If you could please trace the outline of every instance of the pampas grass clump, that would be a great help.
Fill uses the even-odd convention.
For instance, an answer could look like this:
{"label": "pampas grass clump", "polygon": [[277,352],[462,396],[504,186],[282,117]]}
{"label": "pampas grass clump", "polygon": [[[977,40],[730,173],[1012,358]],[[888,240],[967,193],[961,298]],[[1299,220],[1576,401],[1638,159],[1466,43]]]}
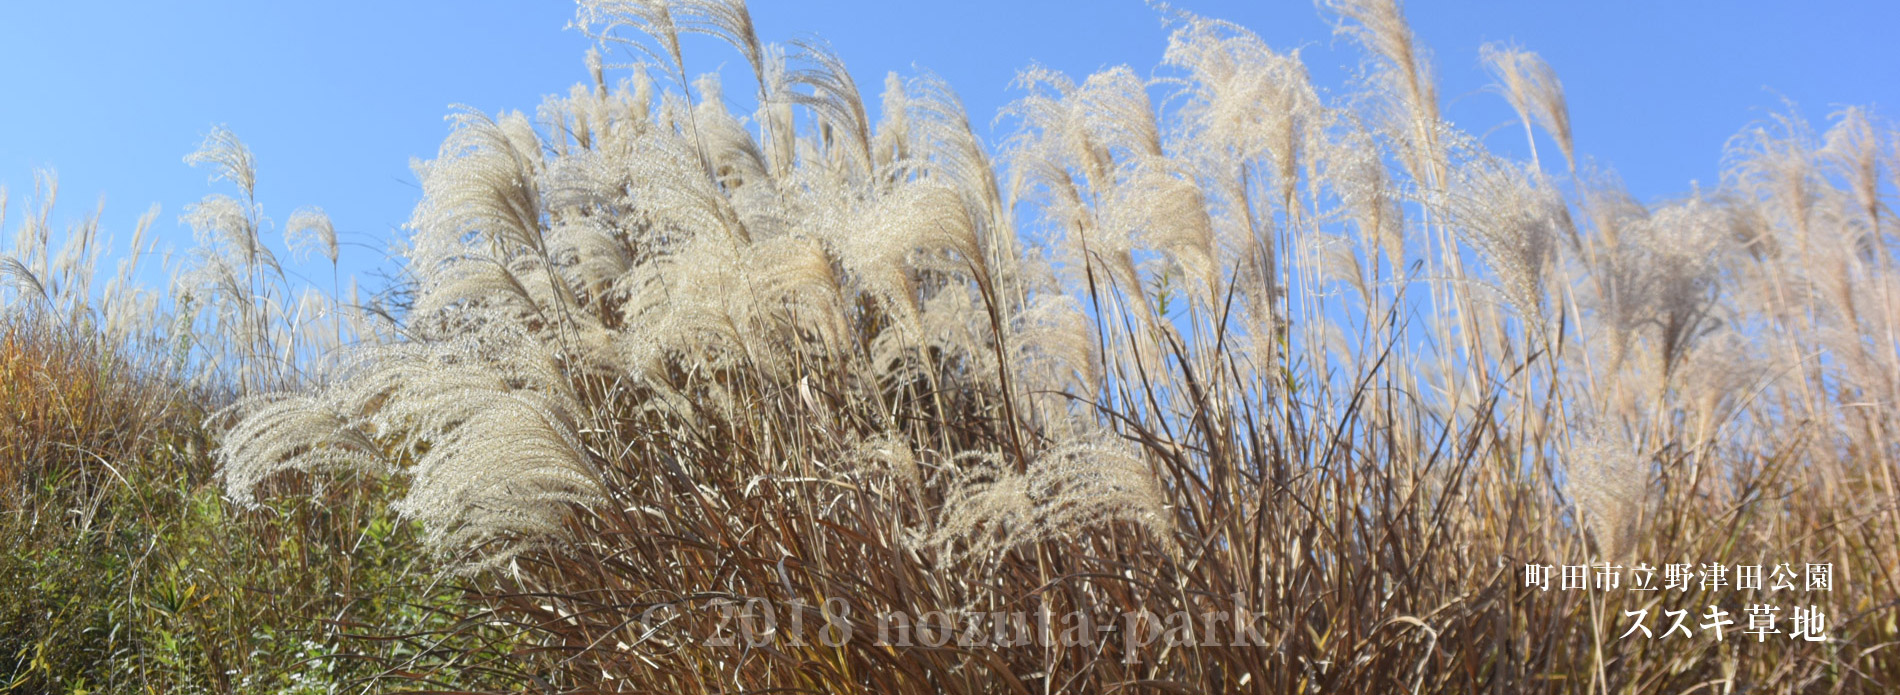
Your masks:
{"label": "pampas grass clump", "polygon": [[[522,682],[553,692],[719,691],[1106,692],[1136,687],[1195,692],[1655,692],[1703,688],[1875,692],[1900,681],[1892,654],[1897,544],[1895,402],[1900,384],[1888,187],[1893,135],[1853,109],[1821,143],[1792,115],[1736,139],[1723,187],[1651,207],[1630,200],[1606,174],[1580,174],[1561,82],[1535,53],[1490,44],[1480,54],[1530,138],[1531,161],[1509,161],[1440,117],[1432,70],[1395,1],[1327,3],[1369,54],[1366,93],[1331,98],[1311,85],[1297,53],[1278,53],[1242,27],[1177,12],[1158,77],[1117,66],[1082,78],[1031,67],[995,162],[947,85],[930,76],[885,79],[878,122],[842,61],[818,43],[765,44],[742,2],[586,0],[578,25],[641,61],[615,66],[590,53],[592,79],[527,115],[459,113],[437,160],[416,165],[424,190],[407,259],[418,293],[400,341],[361,347],[318,388],[244,402],[219,456],[233,497],[288,470],[390,470],[410,481],[402,509],[428,528],[428,545],[548,656],[520,660]],[[1520,576],[1526,565],[1833,562],[1831,639],[1733,649],[1712,639],[1665,644],[1614,638],[1643,594],[1538,591]],[[1240,610],[1256,616],[1267,646],[1107,639],[1068,644],[884,645],[869,639],[885,618],[957,612],[1115,616]],[[680,34],[722,38],[751,68],[753,102],[730,99],[717,78],[688,75]],[[773,625],[734,648],[722,609]],[[1536,155],[1536,126],[1556,140],[1567,166],[1552,173]],[[1694,608],[1743,600],[1711,589],[1683,597]],[[858,635],[838,642],[795,633],[809,623]]]}
{"label": "pampas grass clump", "polygon": [[[587,55],[588,79],[529,113],[458,111],[435,159],[414,164],[423,191],[402,250],[409,303],[390,310],[295,293],[263,231],[251,153],[222,129],[192,158],[237,189],[186,211],[203,247],[180,274],[175,325],[213,327],[226,337],[190,353],[239,397],[214,416],[220,483],[240,507],[272,505],[288,481],[386,480],[442,585],[466,590],[426,632],[355,633],[352,657],[384,666],[363,688],[459,688],[448,673],[531,692],[1680,692],[1884,692],[1900,685],[1894,594],[1900,591],[1900,274],[1893,263],[1896,133],[1864,109],[1843,109],[1819,136],[1791,110],[1731,140],[1720,186],[1650,205],[1580,158],[1557,72],[1530,51],[1492,44],[1478,52],[1525,131],[1530,161],[1514,161],[1442,117],[1430,61],[1395,0],[1330,0],[1321,6],[1366,53],[1366,79],[1340,95],[1313,86],[1298,51],[1275,51],[1246,28],[1165,8],[1171,39],[1152,75],[1121,65],[1083,76],[1026,68],[1002,143],[983,143],[951,87],[932,75],[886,77],[873,98],[822,42],[768,43],[741,0],[582,0],[576,24],[611,50]],[[1527,565],[1833,565],[1833,589],[1799,596],[1713,588],[1545,590],[1526,581]],[[1632,615],[1798,601],[1828,613],[1824,640],[1621,639]],[[1004,639],[878,642],[893,619],[982,615],[1070,617],[1109,627],[1077,641]],[[85,317],[69,261],[49,263],[43,221],[30,221],[0,270],[16,301]],[[750,69],[743,86],[689,73],[682,34],[716,37]],[[314,208],[288,219],[288,246],[338,264],[336,229]],[[1536,153],[1540,127],[1564,155],[1563,170]],[[1196,633],[1169,617],[1219,615]],[[437,647],[375,650],[426,635]]]}

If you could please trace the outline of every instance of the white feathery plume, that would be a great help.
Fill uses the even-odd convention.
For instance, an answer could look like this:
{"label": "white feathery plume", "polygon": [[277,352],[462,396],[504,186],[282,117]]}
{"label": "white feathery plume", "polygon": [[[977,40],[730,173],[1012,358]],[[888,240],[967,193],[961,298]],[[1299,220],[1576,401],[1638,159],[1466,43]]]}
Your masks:
{"label": "white feathery plume", "polygon": [[286,243],[296,252],[318,251],[334,265],[338,260],[338,245],[335,231],[330,219],[321,208],[303,208],[293,212],[286,226]]}
{"label": "white feathery plume", "polygon": [[936,547],[944,558],[987,557],[1011,548],[1114,522],[1130,522],[1144,529],[1153,541],[1172,552],[1179,552],[1165,489],[1140,451],[1104,436],[1069,441],[1039,455],[1026,474],[1010,473],[994,455],[969,451],[957,457],[958,476],[943,507],[944,515],[925,543]]}
{"label": "white feathery plume", "polygon": [[1579,440],[1571,449],[1567,462],[1567,491],[1606,560],[1619,559],[1627,553],[1642,515],[1649,476],[1646,459],[1635,445],[1609,426],[1597,426],[1577,435]]}
{"label": "white feathery plume", "polygon": [[1509,45],[1492,42],[1480,47],[1480,57],[1485,66],[1498,81],[1497,87],[1518,115],[1524,127],[1534,166],[1537,161],[1535,142],[1531,132],[1531,124],[1534,119],[1556,140],[1571,170],[1575,169],[1574,147],[1571,134],[1568,111],[1562,87],[1554,72],[1537,54]]}
{"label": "white feathery plume", "polygon": [[1376,59],[1375,83],[1394,101],[1393,130],[1403,145],[1401,160],[1416,181],[1443,183],[1448,163],[1439,141],[1441,127],[1435,79],[1428,60],[1417,43],[1398,0],[1320,0],[1323,6],[1338,14],[1344,20],[1336,27],[1336,33],[1352,36]]}
{"label": "white feathery plume", "polygon": [[1566,237],[1571,223],[1566,204],[1541,173],[1526,170],[1482,154],[1452,169],[1446,188],[1446,211],[1459,236],[1482,253],[1499,279],[1505,297],[1526,321],[1541,321],[1544,317],[1544,280],[1560,239]]}
{"label": "white feathery plume", "polygon": [[255,161],[250,150],[225,126],[216,126],[204,139],[199,149],[184,158],[188,165],[208,164],[214,168],[212,180],[225,179],[238,186],[248,199],[254,199],[256,178]]}

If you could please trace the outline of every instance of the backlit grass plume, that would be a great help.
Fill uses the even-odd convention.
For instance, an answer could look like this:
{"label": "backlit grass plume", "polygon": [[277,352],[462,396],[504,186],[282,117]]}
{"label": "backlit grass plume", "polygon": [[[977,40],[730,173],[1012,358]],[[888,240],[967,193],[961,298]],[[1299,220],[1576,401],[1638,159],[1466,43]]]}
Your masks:
{"label": "backlit grass plume", "polygon": [[[1900,681],[1893,644],[1900,538],[1899,358],[1891,201],[1894,132],[1862,110],[1845,110],[1824,138],[1789,113],[1732,141],[1721,186],[1646,205],[1576,161],[1563,91],[1551,67],[1515,47],[1480,50],[1528,135],[1540,124],[1563,150],[1568,176],[1507,157],[1442,118],[1427,57],[1394,0],[1323,2],[1368,55],[1365,90],[1338,94],[1313,86],[1302,59],[1233,24],[1170,11],[1168,47],[1155,74],[1117,65],[1086,76],[1026,68],[1000,144],[982,141],[949,85],[930,74],[862,82],[820,41],[770,44],[738,1],[583,1],[575,23],[634,63],[589,54],[587,81],[525,114],[458,111],[435,159],[414,165],[422,190],[402,258],[415,290],[396,339],[353,345],[316,373],[244,360],[249,397],[235,405],[218,454],[229,495],[249,503],[277,477],[343,471],[394,475],[441,568],[460,571],[488,610],[465,625],[508,625],[521,648],[494,673],[543,692],[883,691],[892,692],[1442,692],[1881,691]],[[1642,598],[1526,586],[1526,564],[1834,562],[1831,640],[1774,645],[1618,640],[1609,633]],[[1192,614],[1245,608],[1268,646],[1112,639],[956,648],[872,643],[879,615],[966,611],[1064,615]],[[248,152],[217,134],[203,153],[244,195],[206,200],[188,214],[213,248],[193,276],[251,304],[217,303],[240,356],[272,343],[286,297],[249,286],[279,272],[259,234]],[[753,84],[689,74],[683,33],[709,35],[739,53]],[[775,614],[771,645],[720,646],[726,606]],[[49,295],[36,251],[1,268],[27,300]],[[333,231],[315,214],[292,217],[290,231],[334,257]],[[841,643],[794,637],[792,625],[831,623],[859,635]],[[427,681],[411,662],[388,677]]]}

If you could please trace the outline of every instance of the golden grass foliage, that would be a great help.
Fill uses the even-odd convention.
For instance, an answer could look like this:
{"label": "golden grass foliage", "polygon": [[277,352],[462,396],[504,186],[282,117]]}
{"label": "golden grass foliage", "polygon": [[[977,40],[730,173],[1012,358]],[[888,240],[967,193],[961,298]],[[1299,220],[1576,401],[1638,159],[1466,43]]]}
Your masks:
{"label": "golden grass foliage", "polygon": [[[1890,202],[1900,141],[1861,109],[1844,110],[1823,137],[1789,114],[1734,138],[1720,187],[1646,206],[1576,158],[1560,82],[1534,53],[1488,45],[1482,53],[1532,142],[1544,127],[1565,155],[1565,172],[1500,157],[1441,117],[1430,65],[1394,0],[1324,2],[1369,56],[1361,90],[1333,97],[1311,85],[1300,59],[1231,24],[1177,12],[1157,77],[1118,66],[1081,78],[1032,67],[1006,116],[1014,133],[994,150],[979,139],[950,87],[932,76],[886,78],[877,117],[841,60],[817,42],[762,42],[742,0],[582,0],[578,25],[640,63],[615,66],[590,53],[591,82],[547,100],[535,114],[459,112],[436,159],[414,165],[423,191],[404,256],[415,299],[392,331],[363,328],[328,370],[306,371],[285,315],[220,304],[234,344],[216,352],[246,395],[221,416],[220,475],[232,500],[258,505],[276,480],[390,474],[405,487],[396,509],[421,525],[421,543],[481,599],[443,638],[500,628],[512,652],[482,652],[480,675],[540,692],[1729,692],[1884,692],[1900,686],[1900,489],[1900,283]],[[1525,565],[1833,563],[1834,589],[1799,598],[1829,613],[1827,641],[1788,640],[1619,638],[1631,610],[1726,608],[1796,599],[1755,590],[1545,591],[1524,584]],[[246,197],[209,199],[190,214],[212,252],[198,262],[222,297],[275,297],[242,143],[214,135],[204,154]],[[1075,643],[878,645],[876,615],[1073,614],[1122,629]],[[1257,614],[1261,645],[1128,639],[1123,615]],[[681,33],[715,36],[738,51],[756,81],[750,102],[687,72]],[[373,687],[450,687],[461,653],[433,649],[385,663]],[[307,215],[290,227],[334,262],[329,225]],[[754,643],[720,644],[769,612],[777,622]],[[792,625],[851,628],[843,642]],[[722,606],[745,606],[751,620],[725,621]]]}
{"label": "golden grass foliage", "polygon": [[391,663],[448,644],[458,651],[458,663],[442,667],[467,686],[494,683],[477,670],[492,634],[478,629],[469,640],[432,635],[364,642],[348,637],[357,629],[384,634],[426,633],[462,620],[481,608],[460,601],[454,587],[436,588],[423,560],[417,530],[388,510],[389,486],[376,480],[334,477],[317,484],[287,476],[271,483],[277,502],[248,510],[225,500],[210,455],[213,434],[201,423],[218,397],[167,376],[154,356],[128,351],[87,330],[11,313],[0,317],[0,539],[0,693],[324,693],[354,682],[375,682]]}
{"label": "golden grass foliage", "polygon": [[[347,476],[314,481],[284,475],[270,484],[274,502],[248,510],[227,500],[217,478],[208,415],[231,400],[230,390],[297,379],[299,362],[318,351],[305,343],[317,322],[330,341],[347,334],[330,300],[281,304],[291,288],[281,273],[263,264],[200,286],[202,263],[175,267],[175,287],[168,303],[140,287],[132,277],[156,208],[139,220],[128,258],[100,292],[91,285],[104,245],[97,213],[54,233],[55,179],[46,174],[1,259],[11,296],[0,310],[0,693],[316,693],[375,678],[385,668],[371,657],[400,658],[443,644],[440,638],[393,639],[340,648],[350,630],[372,625],[377,632],[407,634],[458,621],[479,607],[459,602],[454,587],[437,588],[423,563],[418,530],[394,517],[389,481]],[[196,253],[227,269],[245,267],[224,251],[256,240],[229,236]],[[209,306],[254,331],[222,333],[216,319],[198,322],[196,312]],[[242,212],[217,224],[255,231],[260,216]],[[466,641],[459,664],[478,663],[487,647]],[[457,670],[456,680],[475,686],[493,679]],[[322,226],[318,217],[301,214],[295,221]],[[217,139],[238,151],[243,147],[227,134]]]}

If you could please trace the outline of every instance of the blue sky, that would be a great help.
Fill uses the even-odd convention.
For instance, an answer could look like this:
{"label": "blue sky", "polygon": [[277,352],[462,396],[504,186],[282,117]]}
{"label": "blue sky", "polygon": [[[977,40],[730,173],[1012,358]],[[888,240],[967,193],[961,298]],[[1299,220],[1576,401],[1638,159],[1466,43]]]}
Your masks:
{"label": "blue sky", "polygon": [[[558,0],[494,0],[290,3],[220,0],[181,2],[36,2],[0,1],[0,182],[13,191],[13,229],[36,168],[55,168],[62,182],[61,218],[73,220],[105,196],[104,228],[124,240],[140,212],[158,202],[162,243],[190,245],[177,215],[214,186],[181,160],[214,124],[226,124],[251,146],[259,163],[259,198],[279,226],[299,206],[318,205],[329,211],[345,241],[368,244],[344,253],[377,256],[406,220],[419,193],[407,162],[435,154],[451,104],[525,111],[584,77],[585,36],[566,28],[574,6]],[[1438,69],[1446,116],[1500,152],[1520,153],[1523,144],[1501,99],[1485,91],[1476,51],[1485,40],[1512,40],[1543,55],[1566,84],[1579,153],[1619,172],[1639,199],[1657,200],[1718,179],[1721,146],[1730,135],[1791,99],[1818,125],[1839,105],[1871,105],[1886,119],[1900,115],[1900,45],[1886,34],[1900,23],[1900,3],[1867,1],[1751,2],[1601,0],[1567,3],[1489,0],[1413,1],[1406,11]],[[1138,0],[968,0],[952,3],[756,0],[752,12],[766,41],[817,36],[829,41],[873,97],[887,71],[933,70],[955,86],[981,128],[1016,94],[1007,87],[1016,70],[1035,62],[1078,75],[1121,63],[1147,74],[1158,62],[1166,40],[1157,12]],[[1307,0],[1177,0],[1173,6],[1247,25],[1277,49],[1300,48],[1317,83],[1338,94],[1361,58]],[[689,45],[689,72],[741,66],[742,58],[708,41]]]}

